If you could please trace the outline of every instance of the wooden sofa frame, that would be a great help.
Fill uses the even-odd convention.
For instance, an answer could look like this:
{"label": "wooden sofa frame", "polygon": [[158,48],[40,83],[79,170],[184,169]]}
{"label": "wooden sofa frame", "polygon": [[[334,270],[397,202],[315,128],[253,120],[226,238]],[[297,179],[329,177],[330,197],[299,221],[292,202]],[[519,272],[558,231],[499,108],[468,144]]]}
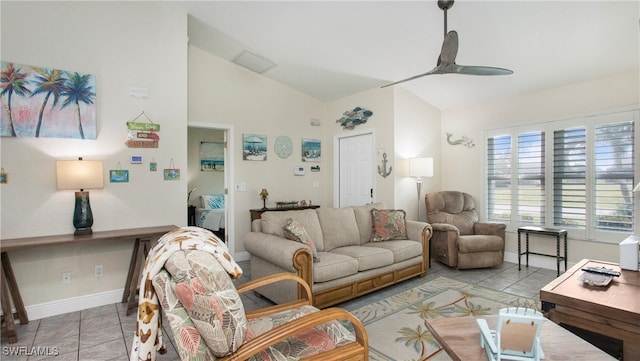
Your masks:
{"label": "wooden sofa frame", "polygon": [[[418,276],[423,277],[427,274],[429,268],[430,252],[429,247],[432,231],[430,227],[425,227],[421,235],[422,251],[422,262],[417,264],[385,273],[351,283],[342,285],[324,290],[313,292],[313,305],[321,309],[367,294],[407,279]],[[306,249],[300,249],[294,253],[292,261],[293,266],[297,271],[297,275],[304,280],[310,285],[313,285],[313,270],[312,272],[313,259],[311,253]],[[298,285],[298,298],[303,297],[305,290],[302,286]]]}

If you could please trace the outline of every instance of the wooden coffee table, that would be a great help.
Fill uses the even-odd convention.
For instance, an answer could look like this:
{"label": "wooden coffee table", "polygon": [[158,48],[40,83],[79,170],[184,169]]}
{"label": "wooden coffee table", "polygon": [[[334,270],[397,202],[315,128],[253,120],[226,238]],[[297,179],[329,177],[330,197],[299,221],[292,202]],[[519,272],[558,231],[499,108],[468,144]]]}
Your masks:
{"label": "wooden coffee table", "polygon": [[[488,361],[486,351],[480,347],[480,330],[475,317],[457,317],[455,318],[439,318],[427,320],[426,326],[453,361]],[[541,344],[545,356],[544,361],[565,360],[591,361],[596,360],[606,361],[615,359],[594,346],[549,320],[545,320],[540,334]],[[495,329],[498,319],[497,315],[478,317],[486,319],[491,329]]]}
{"label": "wooden coffee table", "polygon": [[[614,263],[583,259],[558,278],[541,289],[540,294],[543,310],[547,318],[559,324],[564,324],[617,339],[622,341],[623,359],[628,361],[635,360],[640,360],[640,272],[624,270]],[[579,281],[584,266],[604,267],[622,272],[621,277],[615,277],[607,287],[588,286]]]}

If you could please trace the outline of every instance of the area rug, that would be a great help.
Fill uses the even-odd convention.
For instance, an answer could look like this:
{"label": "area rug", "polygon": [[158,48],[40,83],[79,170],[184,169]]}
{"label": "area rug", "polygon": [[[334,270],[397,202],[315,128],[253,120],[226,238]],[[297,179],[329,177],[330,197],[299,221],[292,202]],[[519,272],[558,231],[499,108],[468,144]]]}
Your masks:
{"label": "area rug", "polygon": [[461,282],[444,277],[440,277],[416,287],[362,307],[351,312],[365,325],[369,338],[370,360],[380,360],[415,361],[428,360],[441,361],[450,359],[427,329],[425,320],[434,318],[447,317],[480,316],[498,314],[499,309],[512,306],[540,309],[540,303],[534,300]]}

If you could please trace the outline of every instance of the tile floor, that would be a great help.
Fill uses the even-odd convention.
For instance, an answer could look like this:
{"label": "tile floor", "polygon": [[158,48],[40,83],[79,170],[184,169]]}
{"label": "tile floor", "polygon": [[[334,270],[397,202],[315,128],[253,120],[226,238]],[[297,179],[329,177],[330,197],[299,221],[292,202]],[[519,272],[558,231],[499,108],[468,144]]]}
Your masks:
{"label": "tile floor", "polygon": [[[8,344],[7,339],[2,337],[0,359],[25,361],[44,360],[69,361],[97,361],[102,360],[123,361],[128,360],[135,324],[135,315],[126,316],[125,305],[118,303],[32,321],[25,325],[17,325],[19,342],[15,344]],[[442,276],[530,298],[539,299],[539,290],[556,277],[556,271],[534,267],[524,268],[519,272],[515,263],[505,263],[497,268],[473,270],[454,270],[434,261],[427,276],[423,278],[414,278],[366,296],[337,305],[348,310],[353,310],[370,303]],[[271,302],[257,297],[251,293],[242,299],[246,309],[258,308]],[[159,361],[168,361],[179,360],[173,344],[171,331],[164,333],[171,336],[168,344],[169,352],[158,357]],[[238,283],[249,281],[249,266],[248,261],[240,263],[245,273]]]}

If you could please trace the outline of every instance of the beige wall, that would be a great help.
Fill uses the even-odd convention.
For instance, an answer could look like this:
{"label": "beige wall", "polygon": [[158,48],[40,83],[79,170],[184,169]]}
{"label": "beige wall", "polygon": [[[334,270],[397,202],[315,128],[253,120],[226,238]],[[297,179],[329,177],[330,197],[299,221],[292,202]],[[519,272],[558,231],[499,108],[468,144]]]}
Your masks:
{"label": "beige wall", "polygon": [[[466,108],[442,112],[441,164],[446,165],[441,168],[441,181],[444,189],[465,191],[473,195],[478,202],[479,209],[484,209],[483,194],[483,132],[487,129],[523,124],[549,121],[622,109],[637,108],[640,103],[639,73],[635,71],[577,84],[572,84],[558,88],[523,95],[513,98]],[[576,262],[584,258],[597,258],[602,260],[618,262],[618,245],[585,241],[569,240],[569,262]],[[446,142],[446,132],[453,134],[455,139],[466,135],[475,141],[476,146],[470,149],[459,145],[454,147]],[[508,234],[507,253],[517,254],[517,237],[513,233]],[[549,239],[539,244],[545,253],[555,253],[555,242]],[[620,241],[626,236],[622,235]]]}
{"label": "beige wall", "polygon": [[[402,88],[396,88],[395,93],[395,113],[394,117],[395,123],[395,155],[397,162],[397,171],[395,175],[395,207],[406,210],[408,219],[416,220],[418,216],[418,207],[420,207],[420,220],[425,221],[426,217],[424,195],[429,192],[441,190],[441,173],[440,116],[440,110],[423,101]],[[430,178],[423,178],[420,197],[418,197],[415,179],[408,177],[408,158],[429,157],[434,158],[434,176]]]}
{"label": "beige wall", "polygon": [[[1,6],[2,26],[2,60],[18,63],[95,74],[97,87],[96,96],[98,131],[97,140],[10,138],[1,138],[2,165],[9,176],[9,183],[1,185],[1,235],[2,239],[44,235],[72,233],[73,191],[57,191],[55,181],[55,160],[73,158],[104,159],[105,175],[104,189],[91,191],[91,203],[94,216],[94,231],[170,224],[186,225],[186,178],[179,181],[163,181],[162,172],[173,158],[175,166],[186,172],[187,92],[187,16],[174,8],[160,3],[134,2],[73,2],[73,6],[52,2],[3,2]],[[107,293],[99,302],[120,297],[127,273],[133,242],[122,241],[48,248],[12,252],[10,256],[23,298],[31,317],[37,317],[37,305],[63,299],[80,298],[87,295]],[[156,149],[130,149],[126,147],[126,124],[144,110],[152,120],[160,125],[160,146]],[[107,169],[117,169],[118,164],[130,171],[130,183],[112,184],[108,182]],[[149,98],[132,98],[128,92],[130,86],[148,88]],[[143,154],[145,165],[129,164],[130,155]],[[72,272],[72,284],[61,285],[62,272]],[[104,277],[94,278],[94,266],[104,265]],[[148,163],[153,157],[158,163],[159,172],[150,172]]]}
{"label": "beige wall", "polygon": [[[326,156],[331,144],[325,129],[332,125],[325,121],[324,104],[310,97],[244,68],[212,55],[191,45],[188,50],[189,74],[189,121],[201,124],[221,124],[233,128],[233,137],[230,141],[234,166],[230,189],[233,193],[234,203],[227,211],[233,213],[235,239],[232,239],[236,255],[244,251],[242,240],[245,234],[250,231],[250,209],[263,207],[259,194],[262,188],[267,188],[269,195],[266,206],[275,206],[275,201],[311,199],[314,204],[327,205],[327,193],[331,191],[330,166],[332,160]],[[267,136],[267,161],[248,161],[242,159],[241,147],[243,134],[259,134]],[[301,161],[301,138],[322,139],[322,158],[320,163],[305,163]],[[288,159],[280,159],[273,150],[274,140],[281,135],[287,135],[293,140],[293,153]],[[293,166],[304,166],[305,176],[293,176]],[[235,191],[235,184],[246,183],[246,191]],[[313,174],[308,167],[318,164],[322,171]],[[313,117],[320,120],[321,126],[312,126],[310,122]],[[313,181],[319,181],[320,188],[313,188]]]}

